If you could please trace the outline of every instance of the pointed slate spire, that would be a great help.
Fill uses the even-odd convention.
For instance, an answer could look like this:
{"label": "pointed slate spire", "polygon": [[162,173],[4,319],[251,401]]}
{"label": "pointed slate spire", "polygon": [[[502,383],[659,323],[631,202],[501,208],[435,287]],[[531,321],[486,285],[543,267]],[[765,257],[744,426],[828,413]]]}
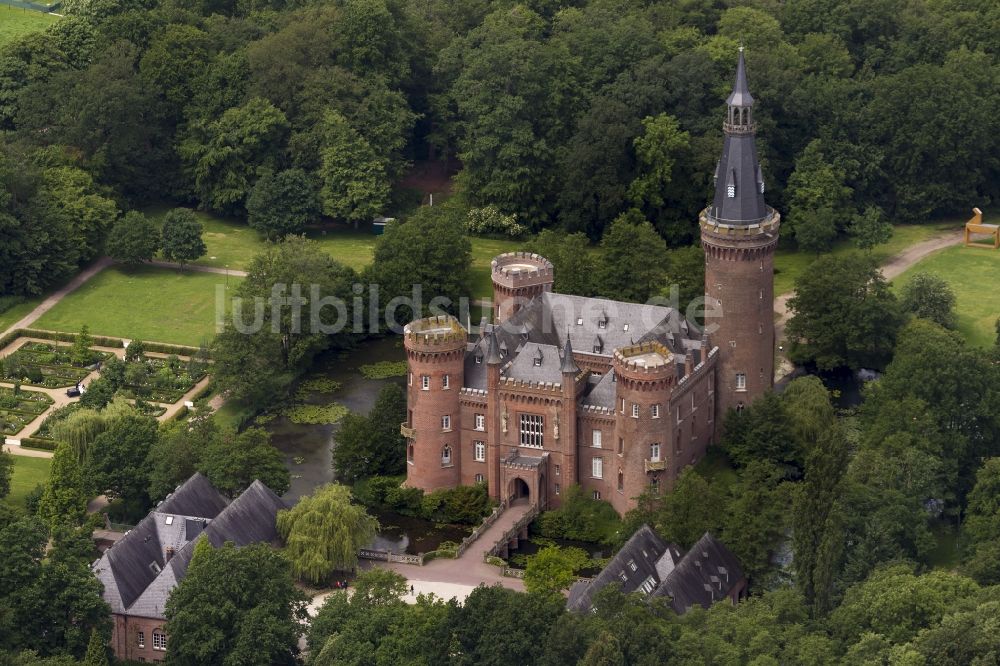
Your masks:
{"label": "pointed slate spire", "polygon": [[732,92],[727,100],[727,104],[732,106],[748,107],[753,105],[754,99],[749,90],[743,47],[739,47],[739,55],[736,76]]}
{"label": "pointed slate spire", "polygon": [[732,226],[742,226],[760,223],[769,213],[763,197],[763,174],[760,166],[755,144],[755,126],[752,115],[753,98],[749,91],[744,55],[741,47],[739,55],[734,88],[727,101],[728,107],[724,130],[723,152],[717,166],[714,201],[708,210],[708,216],[716,223]]}
{"label": "pointed slate spire", "polygon": [[486,358],[486,363],[489,365],[498,365],[502,362],[495,328],[490,332],[490,336]]}
{"label": "pointed slate spire", "polygon": [[569,331],[568,328],[563,352],[563,356],[560,370],[562,374],[571,374],[576,375],[580,370],[573,358],[573,352],[570,338]]}

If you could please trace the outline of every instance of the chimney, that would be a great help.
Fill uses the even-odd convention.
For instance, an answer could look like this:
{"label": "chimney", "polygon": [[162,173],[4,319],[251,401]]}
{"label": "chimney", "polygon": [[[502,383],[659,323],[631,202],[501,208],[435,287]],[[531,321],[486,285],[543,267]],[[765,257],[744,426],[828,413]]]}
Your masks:
{"label": "chimney", "polygon": [[701,342],[701,349],[700,358],[701,362],[706,362],[708,358],[709,348],[709,340],[707,334],[703,334]]}
{"label": "chimney", "polygon": [[165,561],[168,562],[171,560],[175,553],[175,550],[173,546],[167,546],[165,550]]}
{"label": "chimney", "polygon": [[694,366],[693,357],[693,350],[689,350],[685,357],[685,376],[691,375],[693,371]]}

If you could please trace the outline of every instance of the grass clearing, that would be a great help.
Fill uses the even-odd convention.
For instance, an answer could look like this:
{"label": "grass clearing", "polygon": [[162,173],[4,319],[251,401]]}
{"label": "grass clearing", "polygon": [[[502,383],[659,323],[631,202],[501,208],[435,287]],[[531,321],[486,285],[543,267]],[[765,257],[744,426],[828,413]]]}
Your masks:
{"label": "grass clearing", "polygon": [[968,343],[979,347],[990,347],[996,339],[995,321],[1000,313],[1000,293],[994,287],[1000,280],[1000,252],[988,247],[975,247],[953,246],[940,251],[917,263],[893,282],[894,289],[899,290],[918,272],[927,272],[938,276],[947,281],[956,295],[957,328]]}
{"label": "grass clearing", "polygon": [[240,278],[204,273],[142,266],[135,268],[112,267],[103,271],[64,299],[35,323],[36,328],[70,332],[76,332],[86,323],[93,334],[195,346],[211,340],[215,333],[216,289],[232,289],[240,282]]}
{"label": "grass clearing", "polygon": [[[204,229],[203,237],[207,249],[206,256],[192,263],[197,265],[240,270],[245,270],[253,256],[265,247],[266,241],[243,221],[235,218],[225,218],[198,210],[196,214]],[[377,237],[372,233],[370,227],[364,226],[356,230],[346,224],[308,232],[306,236],[315,241],[335,260],[358,271],[362,270],[372,262]],[[492,296],[492,285],[490,271],[490,262],[496,255],[524,248],[525,243],[521,241],[485,238],[472,238],[472,294],[478,298]],[[169,208],[165,206],[157,206],[144,210],[151,219],[160,222]]]}
{"label": "grass clearing", "polygon": [[36,11],[13,7],[8,5],[0,5],[0,47],[26,34],[43,30],[60,18],[56,16]]}
{"label": "grass clearing", "polygon": [[[922,242],[946,232],[961,229],[963,221],[952,220],[922,224],[895,225],[893,235],[889,242],[874,249],[872,255],[879,265],[915,244]],[[818,256],[797,250],[779,249],[775,256],[774,292],[776,296],[792,291],[799,276],[804,273]],[[840,238],[835,243],[831,254],[838,255],[861,252],[855,247],[852,238]]]}
{"label": "grass clearing", "polygon": [[27,496],[38,484],[43,484],[48,480],[51,463],[51,458],[33,457],[13,455],[14,467],[11,482],[11,490],[5,501],[11,505],[21,509],[25,509],[25,500]]}

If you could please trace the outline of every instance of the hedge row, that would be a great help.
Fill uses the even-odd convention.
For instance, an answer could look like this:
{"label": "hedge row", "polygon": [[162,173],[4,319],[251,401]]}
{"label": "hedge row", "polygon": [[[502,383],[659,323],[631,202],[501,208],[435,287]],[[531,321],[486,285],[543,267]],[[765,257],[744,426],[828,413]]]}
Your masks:
{"label": "hedge row", "polygon": [[[17,329],[0,338],[0,348],[5,347],[20,337],[28,337],[65,342],[75,342],[77,334],[64,332],[35,329]],[[143,341],[143,345],[146,351],[169,354],[189,356],[199,353],[199,348],[180,345]],[[123,347],[123,339],[119,338],[91,335],[95,345],[99,346],[121,348]]]}
{"label": "hedge row", "polygon": [[20,439],[22,448],[34,449],[50,451],[54,451],[57,446],[57,442],[53,440],[31,437],[29,438]]}

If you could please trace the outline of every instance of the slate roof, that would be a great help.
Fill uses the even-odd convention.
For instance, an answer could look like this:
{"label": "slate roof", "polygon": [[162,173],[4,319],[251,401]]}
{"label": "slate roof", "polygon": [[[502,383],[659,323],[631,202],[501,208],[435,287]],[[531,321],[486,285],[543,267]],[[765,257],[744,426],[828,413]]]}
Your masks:
{"label": "slate roof", "polygon": [[699,605],[707,609],[715,602],[725,598],[729,592],[744,576],[740,562],[732,552],[710,534],[706,532],[699,540],[677,564],[652,594],[657,597],[667,596],[671,598],[671,605],[675,612],[682,614],[694,606]]}
{"label": "slate roof", "polygon": [[561,360],[557,346],[527,342],[511,363],[503,371],[504,376],[520,380],[541,383],[547,382],[552,383],[562,383]]}
{"label": "slate roof", "polygon": [[615,379],[614,371],[612,370],[598,378],[591,377],[592,386],[588,386],[587,390],[581,401],[584,406],[598,406],[613,409],[615,405],[616,394]]}
{"label": "slate roof", "polygon": [[596,578],[588,582],[577,583],[571,588],[567,606],[568,610],[584,612],[592,609],[593,599],[600,590],[611,584],[618,585],[624,593],[642,592],[651,597],[669,597],[671,608],[680,615],[697,604],[707,608],[714,602],[724,599],[732,589],[744,576],[739,561],[723,544],[706,532],[688,552],[682,555],[679,548],[662,540],[650,527],[643,525],[628,541]]}
{"label": "slate roof", "polygon": [[567,604],[568,610],[587,611],[592,607],[593,596],[610,583],[617,585],[626,593],[636,592],[645,581],[650,580],[653,586],[659,583],[658,562],[664,557],[668,563],[679,557],[679,551],[661,538],[648,525],[643,525],[623,546],[598,575],[588,583],[573,585]]}
{"label": "slate roof", "polygon": [[[757,153],[753,131],[732,132],[726,129],[722,154],[715,171],[715,195],[708,212],[714,221],[729,225],[749,225],[759,223],[767,217],[769,210],[764,201],[762,182],[763,176]],[[750,107],[754,101],[748,87],[744,57],[741,49],[739,56],[736,77],[733,89],[727,101],[728,106]],[[734,188],[734,197],[727,196],[730,185]]]}
{"label": "slate roof", "polygon": [[[216,548],[228,541],[240,546],[261,542],[275,542],[278,537],[275,525],[277,512],[288,507],[278,496],[260,481],[256,481],[227,506],[224,498],[201,474],[195,474],[104,554],[93,566],[94,573],[104,585],[104,598],[114,613],[162,619],[166,602],[173,587],[183,578],[194,551],[195,540],[203,533]],[[186,515],[164,512],[164,507],[171,509],[200,510],[191,514]],[[218,510],[220,497],[223,507]]]}
{"label": "slate roof", "polygon": [[167,513],[186,516],[193,516],[205,518],[214,518],[227,506],[228,501],[200,472],[196,472],[172,493],[165,498],[154,510],[160,513]]}
{"label": "slate roof", "polygon": [[[565,362],[565,350],[561,355],[559,348],[574,350],[578,353],[605,357],[609,364],[614,351],[619,348],[642,342],[657,341],[673,352],[678,363],[678,377],[683,376],[683,364],[686,353],[700,349],[701,341],[694,337],[697,333],[678,312],[670,307],[632,303],[546,292],[532,299],[501,325],[486,324],[482,336],[469,344],[465,361],[464,387],[486,389],[486,367],[491,361],[500,363],[502,375],[528,381],[561,382],[563,372],[578,370],[575,360],[570,357],[570,364]],[[543,363],[536,366],[533,359],[540,349]],[[526,354],[532,358],[522,358]]]}

